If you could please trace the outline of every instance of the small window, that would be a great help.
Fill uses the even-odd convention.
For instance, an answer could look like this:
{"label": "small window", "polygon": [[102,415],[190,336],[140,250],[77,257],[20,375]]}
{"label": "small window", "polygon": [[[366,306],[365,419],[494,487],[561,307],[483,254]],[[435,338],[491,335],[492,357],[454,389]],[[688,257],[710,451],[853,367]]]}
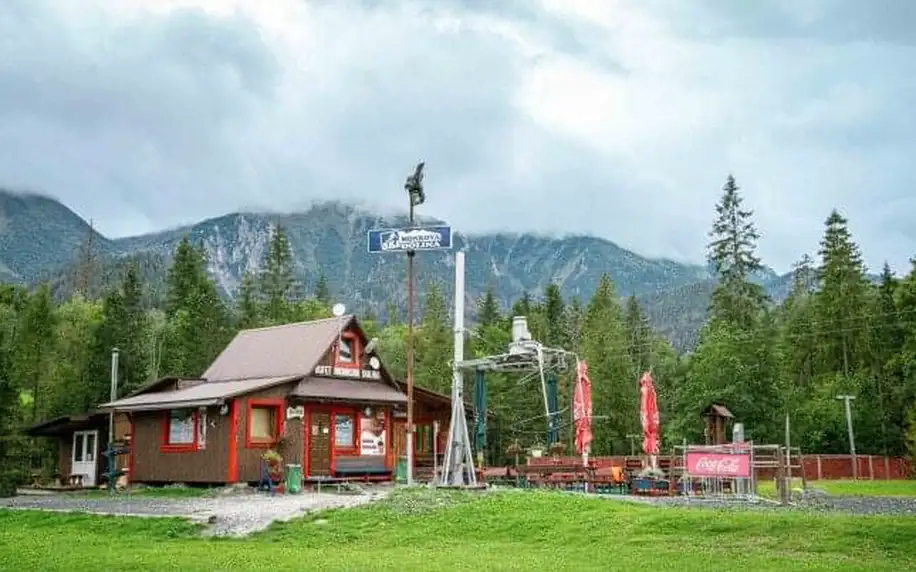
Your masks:
{"label": "small window", "polygon": [[168,439],[167,445],[193,445],[196,431],[195,414],[194,410],[190,409],[184,409],[180,410],[172,410],[169,416]]}
{"label": "small window", "polygon": [[272,441],[276,440],[276,407],[252,407],[251,424],[251,436],[252,440],[261,441]]}
{"label": "small window", "polygon": [[338,356],[338,361],[341,363],[354,363],[354,355],[353,340],[345,337],[340,340]]}
{"label": "small window", "polygon": [[266,399],[251,399],[248,403],[248,420],[246,440],[247,447],[262,447],[271,446],[277,443],[283,434],[283,419],[282,415],[284,404],[284,400]]}
{"label": "small window", "polygon": [[356,447],[355,415],[351,414],[335,414],[335,436],[334,443],[336,448],[349,449]]}

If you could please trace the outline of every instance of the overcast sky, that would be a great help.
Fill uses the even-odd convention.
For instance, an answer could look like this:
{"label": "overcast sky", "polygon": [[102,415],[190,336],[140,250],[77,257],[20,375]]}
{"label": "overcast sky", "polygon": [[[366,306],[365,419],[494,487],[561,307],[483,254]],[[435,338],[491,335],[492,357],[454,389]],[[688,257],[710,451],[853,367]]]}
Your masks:
{"label": "overcast sky", "polygon": [[241,209],[303,209],[314,199],[353,199],[385,209],[404,205],[403,180],[420,158],[427,161],[425,214],[441,217],[466,233],[495,230],[596,234],[645,255],[700,262],[722,183],[733,172],[757,218],[764,261],[783,271],[805,252],[815,252],[829,210],[840,207],[872,268],[887,260],[902,271],[916,251],[916,0],[497,0],[261,0],[3,0],[0,18],[0,186],[45,192],[62,200],[110,236],[138,234]]}

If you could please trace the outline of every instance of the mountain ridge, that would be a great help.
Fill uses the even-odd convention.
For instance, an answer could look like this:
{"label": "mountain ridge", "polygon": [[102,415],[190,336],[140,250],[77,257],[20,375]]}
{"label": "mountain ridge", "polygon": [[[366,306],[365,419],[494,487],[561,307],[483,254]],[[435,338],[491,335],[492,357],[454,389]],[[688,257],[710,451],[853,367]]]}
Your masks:
{"label": "mountain ridge", "polygon": [[[208,255],[208,269],[224,295],[232,299],[245,272],[256,272],[264,258],[272,225],[281,224],[289,237],[297,279],[308,290],[323,273],[335,295],[355,309],[372,309],[380,314],[387,302],[404,305],[404,256],[367,253],[366,234],[370,229],[407,226],[407,213],[376,214],[338,201],[316,201],[305,212],[234,212],[155,232],[109,239],[95,230],[81,217],[55,198],[0,192],[0,221],[8,213],[31,212],[32,223],[0,228],[0,278],[25,283],[51,279],[58,294],[65,297],[74,287],[76,259],[86,256],[86,244],[90,238],[102,269],[97,273],[102,287],[114,280],[126,260],[140,260],[154,297],[164,290],[164,274],[174,248],[184,236],[204,246]],[[681,263],[670,259],[644,257],[605,238],[577,233],[557,234],[517,232],[463,233],[455,229],[453,246],[466,252],[467,292],[470,301],[492,286],[502,306],[507,307],[524,292],[538,296],[549,282],[558,282],[565,297],[589,298],[602,274],[610,274],[621,296],[635,295],[643,302],[654,326],[680,348],[690,346],[704,320],[710,282],[715,280],[708,266]],[[424,252],[417,257],[418,285],[437,281],[446,295],[452,294],[454,263],[448,252]],[[785,278],[766,268],[756,279],[766,286]],[[447,224],[441,218],[420,216],[419,224]],[[681,315],[667,315],[676,309]]]}

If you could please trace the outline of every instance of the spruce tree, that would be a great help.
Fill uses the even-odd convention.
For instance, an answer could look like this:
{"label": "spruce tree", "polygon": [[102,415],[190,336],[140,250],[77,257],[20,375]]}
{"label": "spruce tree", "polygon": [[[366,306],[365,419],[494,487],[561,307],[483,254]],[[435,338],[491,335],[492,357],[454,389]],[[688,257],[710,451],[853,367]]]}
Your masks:
{"label": "spruce tree", "polygon": [[47,379],[48,368],[53,359],[54,308],[48,284],[43,284],[28,298],[19,321],[17,341],[12,362],[13,374],[19,385],[30,390],[32,402],[31,420],[35,424],[40,420],[45,397],[42,393],[43,382]]}
{"label": "spruce tree", "polygon": [[260,307],[258,299],[257,284],[255,278],[250,272],[245,272],[240,283],[236,304],[239,327],[242,329],[249,329],[261,326],[261,316]]}
{"label": "spruce tree", "polygon": [[817,293],[817,317],[820,324],[821,337],[819,346],[821,372],[837,372],[849,377],[866,365],[867,331],[868,285],[860,252],[847,227],[847,220],[834,209],[825,222],[826,227],[820,250],[821,262],[818,272],[820,289]]}
{"label": "spruce tree", "polygon": [[545,288],[543,304],[542,304],[545,323],[545,336],[542,342],[549,347],[562,348],[566,348],[569,343],[565,318],[565,305],[559,285],[552,282]]}
{"label": "spruce tree", "polygon": [[415,345],[414,378],[417,384],[439,392],[448,393],[451,386],[451,362],[453,357],[452,336],[447,308],[439,285],[431,282],[426,289],[420,329],[415,330]]}
{"label": "spruce tree", "polygon": [[744,330],[750,330],[765,304],[766,296],[761,286],[751,281],[752,276],[763,268],[755,251],[759,235],[752,219],[753,211],[743,208],[743,198],[734,179],[730,174],[723,189],[722,197],[716,207],[717,217],[710,232],[711,241],[708,246],[708,258],[716,273],[718,282],[712,296],[709,310],[712,319],[722,320]]}
{"label": "spruce tree", "polygon": [[320,272],[315,287],[314,296],[318,302],[325,306],[330,308],[331,304],[331,294],[327,279],[323,272]]}
{"label": "spruce tree", "polygon": [[597,289],[589,301],[582,329],[581,355],[588,363],[592,389],[594,415],[602,417],[602,421],[596,423],[593,449],[596,454],[624,454],[630,449],[626,436],[637,428],[639,416],[637,386],[637,380],[633,376],[633,369],[626,351],[627,344],[625,328],[616,290],[610,276],[605,274],[601,278]]}
{"label": "spruce tree", "polygon": [[478,299],[477,304],[477,320],[479,325],[484,328],[494,325],[501,319],[500,309],[492,286],[488,286],[483,296]]}
{"label": "spruce tree", "polygon": [[653,335],[648,320],[635,296],[630,296],[627,300],[624,320],[626,329],[627,345],[627,352],[634,367],[634,376],[638,376],[643,372],[648,370],[651,364]]}
{"label": "spruce tree", "polygon": [[228,311],[219,295],[215,284],[208,275],[206,269],[206,256],[204,250],[191,247],[187,240],[183,240],[177,247],[167,279],[168,288],[167,331],[162,363],[163,372],[168,375],[187,376],[198,376],[223,348],[231,336]]}
{"label": "spruce tree", "polygon": [[298,297],[297,287],[294,277],[294,262],[289,241],[282,226],[276,225],[271,237],[260,278],[261,294],[264,300],[264,317],[271,324],[283,324],[290,320],[292,302]]}

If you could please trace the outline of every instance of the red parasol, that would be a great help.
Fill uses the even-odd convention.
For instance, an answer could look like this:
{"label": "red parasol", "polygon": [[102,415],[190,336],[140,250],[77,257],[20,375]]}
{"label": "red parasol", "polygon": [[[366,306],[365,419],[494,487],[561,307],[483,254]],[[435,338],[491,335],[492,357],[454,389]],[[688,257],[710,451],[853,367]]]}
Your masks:
{"label": "red parasol", "polygon": [[657,402],[657,396],[652,377],[650,372],[645,372],[640,380],[641,406],[640,414],[643,431],[643,450],[648,455],[659,455],[659,427],[660,423]]}
{"label": "red parasol", "polygon": [[588,454],[593,435],[591,426],[592,416],[592,405],[590,381],[588,377],[588,367],[585,361],[579,361],[577,365],[577,379],[573,399],[574,420],[576,433],[575,442],[577,453],[584,455]]}

